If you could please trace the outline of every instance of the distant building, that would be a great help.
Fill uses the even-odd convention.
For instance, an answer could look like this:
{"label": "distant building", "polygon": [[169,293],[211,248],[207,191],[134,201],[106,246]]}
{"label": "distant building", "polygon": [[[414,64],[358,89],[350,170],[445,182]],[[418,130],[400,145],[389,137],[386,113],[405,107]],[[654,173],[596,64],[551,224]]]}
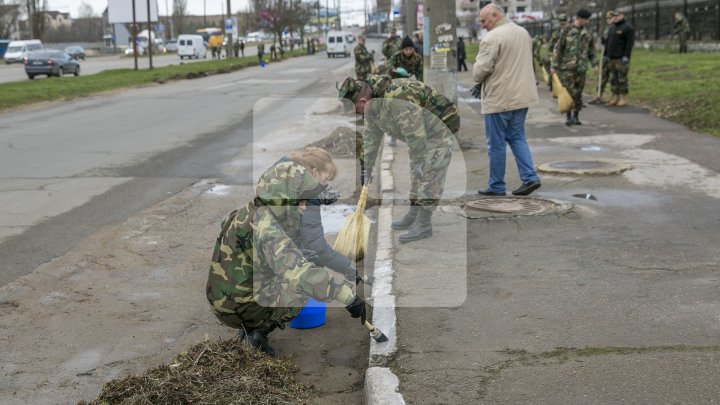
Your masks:
{"label": "distant building", "polygon": [[64,13],[57,11],[45,11],[43,12],[45,19],[45,25],[46,29],[53,30],[57,30],[63,28],[69,28],[72,24],[71,17],[69,13]]}

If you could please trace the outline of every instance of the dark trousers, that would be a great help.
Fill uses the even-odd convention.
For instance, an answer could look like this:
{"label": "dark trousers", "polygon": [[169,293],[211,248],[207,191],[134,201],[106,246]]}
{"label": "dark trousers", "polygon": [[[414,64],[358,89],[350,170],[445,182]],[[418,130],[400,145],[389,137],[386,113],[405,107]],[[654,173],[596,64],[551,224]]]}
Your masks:
{"label": "dark trousers", "polygon": [[463,67],[465,71],[468,71],[468,69],[464,58],[458,58],[457,60],[458,66],[457,70],[460,71],[464,70],[462,69]]}

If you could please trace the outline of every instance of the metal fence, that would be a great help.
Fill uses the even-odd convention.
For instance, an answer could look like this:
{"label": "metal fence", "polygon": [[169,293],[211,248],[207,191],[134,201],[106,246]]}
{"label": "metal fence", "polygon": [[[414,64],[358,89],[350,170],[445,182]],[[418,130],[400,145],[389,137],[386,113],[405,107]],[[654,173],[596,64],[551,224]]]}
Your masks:
{"label": "metal fence", "polygon": [[[619,0],[617,9],[623,11],[626,20],[635,28],[636,40],[668,40],[672,38],[675,12],[679,12],[685,15],[689,21],[691,32],[690,40],[699,41],[720,41],[720,0],[650,0],[646,1],[628,0]],[[550,36],[553,29],[557,28],[558,22],[548,19],[521,24],[533,35],[538,35]],[[604,15],[606,10],[595,10],[590,22],[595,32],[601,32],[605,26]]]}

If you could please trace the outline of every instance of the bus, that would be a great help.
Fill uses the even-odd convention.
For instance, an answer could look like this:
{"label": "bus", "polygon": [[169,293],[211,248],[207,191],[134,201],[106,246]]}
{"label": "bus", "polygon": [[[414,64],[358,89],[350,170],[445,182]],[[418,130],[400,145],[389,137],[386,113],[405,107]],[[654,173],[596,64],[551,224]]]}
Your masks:
{"label": "bus", "polygon": [[225,39],[224,37],[223,30],[219,28],[211,27],[209,28],[201,28],[196,30],[197,34],[201,35],[207,44],[209,48],[219,47],[223,47]]}

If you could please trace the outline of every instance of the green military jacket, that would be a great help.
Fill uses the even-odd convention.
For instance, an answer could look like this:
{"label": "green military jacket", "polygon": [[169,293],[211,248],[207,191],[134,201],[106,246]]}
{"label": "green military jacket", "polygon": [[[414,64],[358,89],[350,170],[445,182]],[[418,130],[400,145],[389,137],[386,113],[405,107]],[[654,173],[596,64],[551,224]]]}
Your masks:
{"label": "green military jacket", "polygon": [[407,143],[411,160],[418,161],[425,159],[429,143],[441,138],[444,142],[459,130],[460,120],[456,105],[435,90],[419,81],[411,79],[392,79],[387,76],[370,75],[367,80],[372,90],[372,98],[369,103],[366,116],[367,123],[363,139],[363,155],[361,160],[365,163],[365,167],[372,167],[385,133],[398,137]]}
{"label": "green military jacket", "polygon": [[401,50],[392,55],[387,65],[387,71],[390,72],[399,67],[404,68],[410,76],[414,74],[417,80],[422,81],[423,79],[423,58],[415,52],[411,57],[407,57],[402,50]]}
{"label": "green military jacket", "polygon": [[673,32],[676,35],[686,35],[690,33],[690,27],[687,18],[683,17],[681,19],[677,20],[675,20]]}
{"label": "green military jacket", "polygon": [[577,27],[573,25],[562,33],[559,38],[554,50],[553,57],[551,61],[553,70],[564,70],[583,71],[587,70],[588,65],[597,66],[597,61],[592,36],[589,30],[584,27]]}
{"label": "green military jacket", "polygon": [[258,184],[255,198],[243,207],[232,212],[222,220],[222,229],[214,249],[206,287],[207,297],[215,313],[241,315],[249,303],[267,307],[302,307],[308,297],[327,302],[335,299],[348,306],[354,298],[353,290],[345,281],[335,282],[326,269],[314,267],[303,255],[291,237],[300,233],[301,213],[298,203],[300,199],[308,199],[320,192],[320,184],[304,167],[292,161],[276,163],[262,175]]}
{"label": "green military jacket", "polygon": [[395,38],[388,38],[383,44],[382,48],[382,52],[386,59],[388,60],[397,52],[401,49],[402,38],[396,36]]}
{"label": "green military jacket", "polygon": [[362,44],[358,44],[354,49],[355,65],[355,72],[358,77],[366,75],[371,73],[372,67],[373,56],[371,52]]}

